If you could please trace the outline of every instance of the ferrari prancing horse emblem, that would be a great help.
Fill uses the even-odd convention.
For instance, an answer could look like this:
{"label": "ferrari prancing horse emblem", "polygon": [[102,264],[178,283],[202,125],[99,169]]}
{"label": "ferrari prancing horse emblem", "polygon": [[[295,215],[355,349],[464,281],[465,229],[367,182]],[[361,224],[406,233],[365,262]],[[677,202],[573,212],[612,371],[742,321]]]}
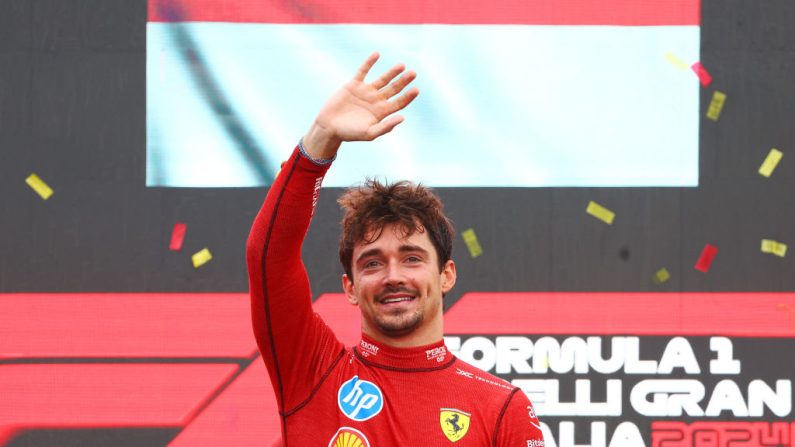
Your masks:
{"label": "ferrari prancing horse emblem", "polygon": [[465,436],[470,426],[470,414],[456,409],[448,408],[442,408],[440,411],[440,424],[443,432],[450,441],[455,442],[459,440]]}

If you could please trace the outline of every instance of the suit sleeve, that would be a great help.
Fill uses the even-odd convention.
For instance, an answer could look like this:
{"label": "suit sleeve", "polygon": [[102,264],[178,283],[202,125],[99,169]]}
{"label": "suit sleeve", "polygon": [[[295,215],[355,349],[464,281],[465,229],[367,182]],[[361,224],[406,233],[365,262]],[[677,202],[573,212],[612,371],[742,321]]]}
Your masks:
{"label": "suit sleeve", "polygon": [[532,404],[523,391],[516,389],[511,395],[505,406],[498,425],[494,447],[544,447],[544,441],[540,423],[536,415]]}
{"label": "suit sleeve", "polygon": [[269,189],[266,199],[253,224],[247,243],[247,259],[253,328],[258,347],[266,364],[280,411],[285,414],[309,397],[322,376],[339,358],[344,348],[331,331],[313,310],[309,280],[301,256],[301,249],[316,204],[322,181],[329,165],[319,166],[300,154],[297,147]]}

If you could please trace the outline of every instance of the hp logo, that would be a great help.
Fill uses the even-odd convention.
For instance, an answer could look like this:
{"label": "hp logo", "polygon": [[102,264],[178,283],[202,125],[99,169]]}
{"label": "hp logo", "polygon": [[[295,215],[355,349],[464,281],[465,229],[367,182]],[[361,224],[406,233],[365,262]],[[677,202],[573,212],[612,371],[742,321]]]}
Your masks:
{"label": "hp logo", "polygon": [[382,410],[384,401],[382,393],[378,386],[371,382],[359,379],[358,376],[355,376],[341,385],[338,394],[338,405],[341,411],[349,418],[356,421],[365,421],[377,415]]}

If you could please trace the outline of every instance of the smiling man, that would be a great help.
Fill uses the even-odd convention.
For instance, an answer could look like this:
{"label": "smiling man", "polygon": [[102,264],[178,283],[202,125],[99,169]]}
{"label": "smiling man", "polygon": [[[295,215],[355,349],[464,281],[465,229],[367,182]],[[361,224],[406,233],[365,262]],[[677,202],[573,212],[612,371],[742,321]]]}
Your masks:
{"label": "smiling man", "polygon": [[438,342],[443,330],[441,297],[453,287],[456,277],[455,265],[451,259],[453,228],[442,212],[442,205],[438,198],[427,189],[404,181],[391,185],[384,185],[370,179],[363,187],[349,189],[338,201],[345,211],[340,248],[340,261],[344,268],[343,287],[350,302],[360,307],[362,315],[362,332],[377,342],[397,347],[409,347],[426,345]]}
{"label": "smiling man", "polygon": [[338,201],[345,211],[339,255],[345,272],[341,281],[348,300],[361,309],[362,340],[357,347],[346,348],[312,309],[309,282],[301,257],[301,246],[311,219],[324,176],[344,141],[370,141],[390,131],[404,119],[396,113],[412,102],[419,93],[415,87],[401,93],[417,75],[398,64],[369,84],[364,79],[379,57],[376,52],[365,61],[355,76],[329,99],[271,187],[251,230],[247,250],[254,332],[273,385],[280,412],[283,446],[445,446],[449,445],[539,447],[545,444],[530,400],[517,388],[461,361],[451,354],[443,342],[443,296],[455,285],[456,271],[451,255],[454,232],[438,197],[426,187],[408,182],[384,184],[372,180],[347,191]]}

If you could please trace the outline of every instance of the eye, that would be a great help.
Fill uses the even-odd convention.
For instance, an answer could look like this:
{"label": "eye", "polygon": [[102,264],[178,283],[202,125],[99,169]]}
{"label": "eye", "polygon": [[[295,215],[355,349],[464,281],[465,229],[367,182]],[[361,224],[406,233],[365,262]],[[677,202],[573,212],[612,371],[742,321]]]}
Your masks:
{"label": "eye", "polygon": [[422,262],[422,259],[420,257],[411,255],[413,256],[408,256],[406,259],[407,262],[412,263],[417,263]]}
{"label": "eye", "polygon": [[363,266],[363,268],[373,268],[379,266],[380,264],[378,261],[374,260],[369,260],[371,261],[367,261]]}

